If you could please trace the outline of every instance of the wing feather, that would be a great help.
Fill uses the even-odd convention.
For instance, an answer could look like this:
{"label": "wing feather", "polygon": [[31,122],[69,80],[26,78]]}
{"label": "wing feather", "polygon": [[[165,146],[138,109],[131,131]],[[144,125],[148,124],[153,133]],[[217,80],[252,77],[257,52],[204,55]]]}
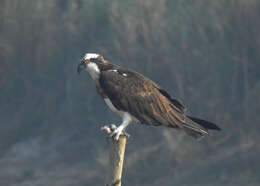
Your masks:
{"label": "wing feather", "polygon": [[176,101],[174,105],[173,99],[168,95],[166,91],[160,88],[159,86],[149,79],[133,71],[119,69],[123,72],[124,76],[116,71],[109,70],[107,71],[103,71],[100,76],[100,85],[115,107],[119,110],[130,112],[130,114],[137,118],[140,122],[144,124],[155,125],[164,125],[174,127],[182,128],[182,124],[184,121],[185,116],[183,111],[184,107],[180,102]]}

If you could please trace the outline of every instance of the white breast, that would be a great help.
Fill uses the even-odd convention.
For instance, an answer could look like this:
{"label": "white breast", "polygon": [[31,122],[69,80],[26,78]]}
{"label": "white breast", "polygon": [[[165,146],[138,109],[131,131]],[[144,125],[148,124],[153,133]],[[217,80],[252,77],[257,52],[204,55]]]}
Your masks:
{"label": "white breast", "polygon": [[112,103],[109,98],[106,98],[104,99],[106,103],[111,110],[116,113],[122,117],[124,113],[125,112],[116,109]]}
{"label": "white breast", "polygon": [[133,116],[126,112],[118,110],[119,109],[116,109],[112,103],[109,98],[105,98],[105,100],[104,98],[105,102],[111,110],[123,118],[126,114],[130,116],[128,117],[131,117],[131,121],[132,120],[136,122],[139,122],[139,120]]}

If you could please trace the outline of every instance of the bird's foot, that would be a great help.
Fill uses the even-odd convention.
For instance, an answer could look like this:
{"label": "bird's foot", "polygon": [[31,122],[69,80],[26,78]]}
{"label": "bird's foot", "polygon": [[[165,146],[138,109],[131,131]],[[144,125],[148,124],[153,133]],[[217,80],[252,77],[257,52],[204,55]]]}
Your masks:
{"label": "bird's foot", "polygon": [[118,141],[121,134],[122,136],[123,132],[123,127],[122,126],[118,126],[115,130],[110,133],[109,136],[110,137],[115,140]]}
{"label": "bird's foot", "polygon": [[127,136],[125,137],[130,138],[130,134],[128,133],[124,130],[123,129],[122,135]]}
{"label": "bird's foot", "polygon": [[128,139],[130,136],[129,134],[125,132],[124,127],[120,125],[121,126],[116,127],[116,125],[112,124],[109,126],[106,125],[100,129],[106,131],[109,135],[109,137],[117,141],[119,140],[120,135],[123,135],[127,137]]}

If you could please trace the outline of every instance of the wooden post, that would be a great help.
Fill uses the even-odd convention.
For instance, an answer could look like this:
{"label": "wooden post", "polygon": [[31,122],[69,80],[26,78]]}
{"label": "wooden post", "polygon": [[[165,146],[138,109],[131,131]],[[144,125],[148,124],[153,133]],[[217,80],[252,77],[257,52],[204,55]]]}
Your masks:
{"label": "wooden post", "polygon": [[124,157],[125,150],[126,140],[127,137],[125,135],[121,135],[119,138],[119,140],[117,141],[113,139],[111,141],[109,156],[109,161],[108,178],[107,186],[121,186],[121,180],[122,172]]}

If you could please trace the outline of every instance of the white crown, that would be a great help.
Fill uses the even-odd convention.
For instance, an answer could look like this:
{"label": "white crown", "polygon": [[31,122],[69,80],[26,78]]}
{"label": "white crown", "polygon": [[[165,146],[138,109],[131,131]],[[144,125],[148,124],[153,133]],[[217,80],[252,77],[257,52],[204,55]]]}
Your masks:
{"label": "white crown", "polygon": [[92,58],[96,58],[100,55],[99,54],[93,53],[86,53],[84,57],[85,60],[88,60]]}

